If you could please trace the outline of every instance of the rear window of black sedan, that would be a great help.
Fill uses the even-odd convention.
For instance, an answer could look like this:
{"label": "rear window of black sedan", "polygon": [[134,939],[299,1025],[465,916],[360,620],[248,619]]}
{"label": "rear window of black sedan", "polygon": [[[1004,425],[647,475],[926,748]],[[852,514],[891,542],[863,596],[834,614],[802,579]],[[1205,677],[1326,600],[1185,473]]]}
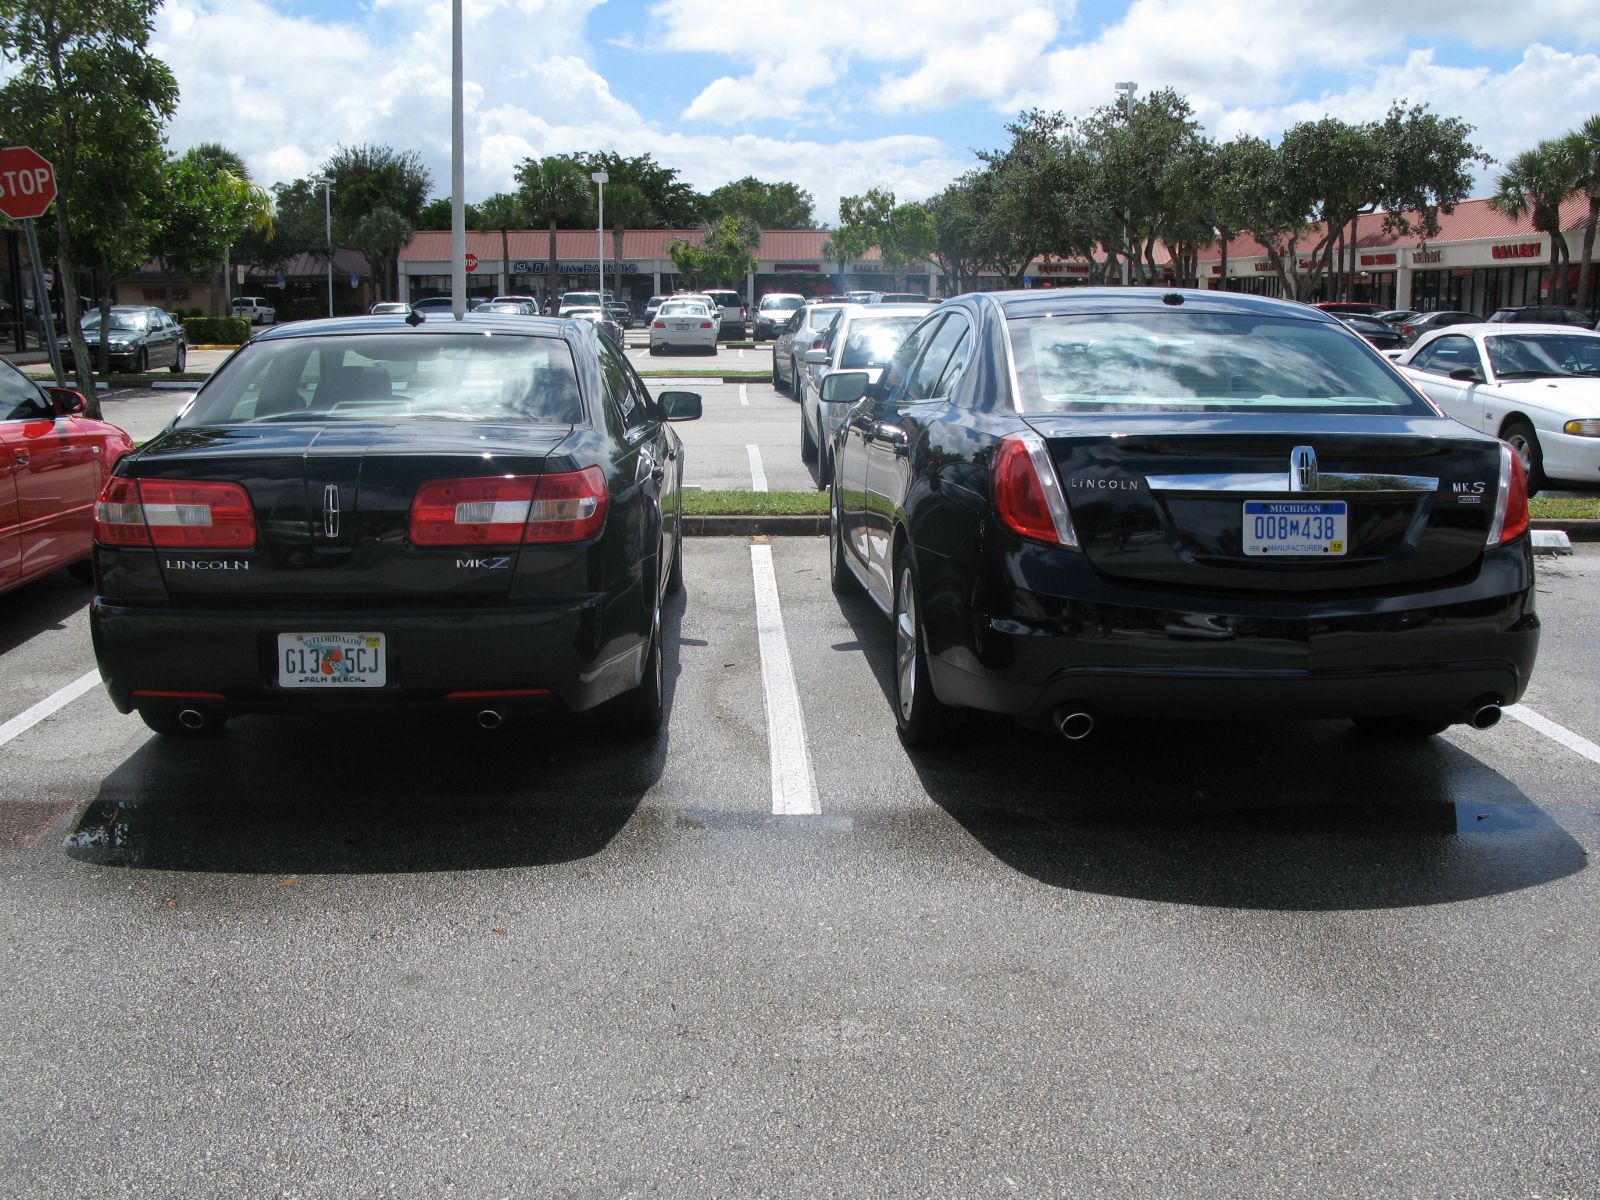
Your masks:
{"label": "rear window of black sedan", "polygon": [[224,365],[177,422],[179,427],[272,421],[437,420],[559,424],[585,424],[572,351],[562,338],[497,334],[436,334],[410,332],[293,338],[252,343]]}
{"label": "rear window of black sedan", "polygon": [[1245,314],[1179,313],[1166,311],[1053,315],[1008,321],[1019,386],[1018,409],[1033,412],[1303,412],[1432,416],[1435,412],[1347,328],[1323,322]]}

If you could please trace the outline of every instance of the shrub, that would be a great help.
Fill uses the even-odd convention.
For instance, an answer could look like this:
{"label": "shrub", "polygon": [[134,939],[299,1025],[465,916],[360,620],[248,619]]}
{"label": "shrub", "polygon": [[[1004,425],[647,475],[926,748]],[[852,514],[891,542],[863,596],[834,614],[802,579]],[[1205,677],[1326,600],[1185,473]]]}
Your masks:
{"label": "shrub", "polygon": [[191,345],[211,344],[220,345],[239,345],[247,341],[250,335],[250,325],[246,319],[231,317],[215,318],[190,316],[183,321],[186,341]]}

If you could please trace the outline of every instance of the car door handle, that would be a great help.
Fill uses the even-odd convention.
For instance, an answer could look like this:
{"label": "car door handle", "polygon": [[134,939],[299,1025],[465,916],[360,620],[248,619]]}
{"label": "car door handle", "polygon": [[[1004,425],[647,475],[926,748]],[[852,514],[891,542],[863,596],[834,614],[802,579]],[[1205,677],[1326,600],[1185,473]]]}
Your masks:
{"label": "car door handle", "polygon": [[17,449],[14,453],[13,457],[17,465],[27,465],[31,460],[30,452],[24,449]]}
{"label": "car door handle", "polygon": [[669,461],[676,461],[678,456],[676,448],[669,448],[667,451],[666,456]]}

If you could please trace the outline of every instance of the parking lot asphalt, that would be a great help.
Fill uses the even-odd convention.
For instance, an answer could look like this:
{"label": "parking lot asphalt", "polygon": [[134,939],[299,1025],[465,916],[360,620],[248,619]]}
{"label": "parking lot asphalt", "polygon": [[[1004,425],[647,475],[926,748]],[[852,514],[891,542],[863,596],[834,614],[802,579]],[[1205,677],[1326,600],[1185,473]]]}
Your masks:
{"label": "parking lot asphalt", "polygon": [[[0,601],[0,991],[9,1051],[0,1062],[0,1191],[17,1196],[1494,1196],[1589,1197],[1600,1192],[1595,910],[1600,766],[1584,754],[1600,736],[1592,628],[1600,549],[1540,564],[1545,647],[1525,708],[1584,740],[1565,745],[1519,719],[1405,746],[1365,739],[1342,724],[1124,723],[1077,745],[973,716],[936,752],[903,751],[889,709],[890,627],[868,601],[831,594],[823,539],[698,539],[687,548],[687,590],[668,612],[670,721],[657,742],[626,743],[592,718],[525,719],[491,736],[451,720],[329,726],[269,718],[234,721],[218,739],[170,744],[116,713],[96,686],[32,724],[25,711],[92,671],[83,589],[60,574]],[[752,618],[769,561],[779,625],[762,637]],[[783,787],[808,779],[815,813],[774,816]],[[798,704],[785,709],[762,660],[784,652]]]}

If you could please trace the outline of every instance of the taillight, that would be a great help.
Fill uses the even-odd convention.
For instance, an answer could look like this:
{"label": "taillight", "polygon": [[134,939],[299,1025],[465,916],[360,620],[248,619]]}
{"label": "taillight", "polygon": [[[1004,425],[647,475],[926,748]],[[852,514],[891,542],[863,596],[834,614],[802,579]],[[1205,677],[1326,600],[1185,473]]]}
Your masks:
{"label": "taillight", "polygon": [[1078,538],[1044,443],[1033,434],[1014,434],[1001,439],[993,464],[995,506],[1000,519],[1015,532],[1030,539],[1077,548]]}
{"label": "taillight", "polygon": [[702,329],[706,329],[713,328],[713,323],[709,321],[702,321],[699,327]]}
{"label": "taillight", "polygon": [[421,546],[513,546],[526,543],[551,543],[584,541],[598,535],[604,526],[608,502],[604,473],[596,466],[581,471],[533,476],[480,477],[429,481],[418,489],[411,508],[409,527],[411,543]]}
{"label": "taillight", "polygon": [[256,544],[256,529],[253,508],[243,486],[233,483],[206,481],[178,481],[113,477],[105,483],[95,509],[95,539],[103,545],[200,549],[250,549]]}
{"label": "taillight", "polygon": [[666,327],[664,321],[656,320],[652,322],[651,327],[657,329],[663,329]]}
{"label": "taillight", "polygon": [[1520,458],[1509,446],[1502,443],[1500,479],[1495,511],[1486,544],[1490,546],[1504,545],[1525,533],[1529,524],[1529,507],[1526,474]]}

